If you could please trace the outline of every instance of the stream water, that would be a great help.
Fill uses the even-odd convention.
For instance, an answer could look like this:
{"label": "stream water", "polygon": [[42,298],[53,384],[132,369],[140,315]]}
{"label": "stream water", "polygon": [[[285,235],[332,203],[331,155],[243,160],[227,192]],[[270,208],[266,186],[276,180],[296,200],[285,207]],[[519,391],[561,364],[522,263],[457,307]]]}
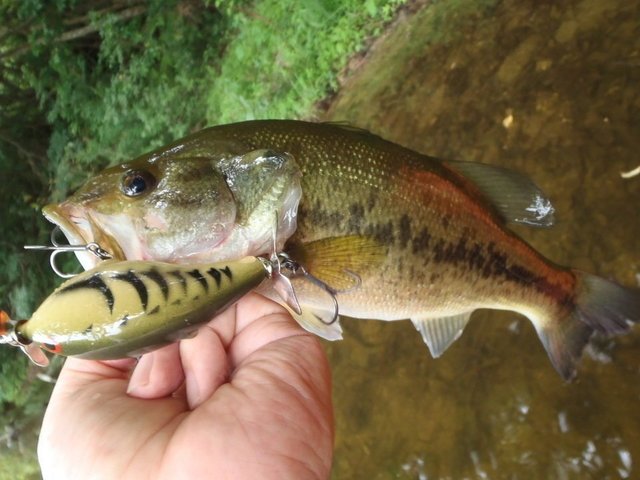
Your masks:
{"label": "stream water", "polygon": [[[640,2],[624,0],[570,0],[558,2],[534,0],[420,2],[419,9],[398,22],[369,52],[365,62],[351,74],[323,119],[344,120],[414,149],[443,158],[480,161],[512,168],[530,175],[554,201],[558,224],[547,230],[517,228],[518,233],[550,259],[634,286],[640,285],[640,175],[625,179],[620,175],[640,165]],[[584,355],[577,381],[566,383],[555,373],[530,323],[513,312],[476,312],[461,338],[439,359],[433,360],[410,322],[344,320],[345,341],[327,345],[333,369],[337,431],[334,479],[601,479],[640,478],[640,326],[623,338],[597,339]]]}

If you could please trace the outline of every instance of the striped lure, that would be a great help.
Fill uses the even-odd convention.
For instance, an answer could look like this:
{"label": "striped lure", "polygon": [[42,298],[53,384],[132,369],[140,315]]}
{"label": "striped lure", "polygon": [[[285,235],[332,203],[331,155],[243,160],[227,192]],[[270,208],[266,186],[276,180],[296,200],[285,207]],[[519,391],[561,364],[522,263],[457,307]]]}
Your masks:
{"label": "striped lure", "polygon": [[29,320],[16,322],[13,329],[7,328],[12,322],[4,312],[0,316],[0,331],[4,342],[21,347],[35,363],[45,365],[49,362],[40,348],[56,354],[91,359],[112,359],[138,355],[180,339],[194,335],[199,326],[212,318],[258,286],[267,278],[282,279],[279,260],[274,256],[273,260],[257,257],[246,257],[237,261],[183,265],[144,261],[107,261],[66,281],[45,300]]}

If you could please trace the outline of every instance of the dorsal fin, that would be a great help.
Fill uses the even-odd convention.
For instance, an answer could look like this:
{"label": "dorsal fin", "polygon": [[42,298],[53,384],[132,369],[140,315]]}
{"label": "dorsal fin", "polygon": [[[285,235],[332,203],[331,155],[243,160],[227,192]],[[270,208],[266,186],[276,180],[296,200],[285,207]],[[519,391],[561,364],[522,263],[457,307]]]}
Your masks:
{"label": "dorsal fin", "polygon": [[494,206],[505,221],[520,223],[536,227],[548,227],[553,225],[555,208],[547,197],[529,178],[524,175],[501,167],[473,162],[447,161],[446,164],[472,181]]}
{"label": "dorsal fin", "polygon": [[325,121],[320,124],[332,126],[353,133],[355,133],[374,138],[381,139],[381,137],[373,133],[368,130],[354,125],[347,121]]}

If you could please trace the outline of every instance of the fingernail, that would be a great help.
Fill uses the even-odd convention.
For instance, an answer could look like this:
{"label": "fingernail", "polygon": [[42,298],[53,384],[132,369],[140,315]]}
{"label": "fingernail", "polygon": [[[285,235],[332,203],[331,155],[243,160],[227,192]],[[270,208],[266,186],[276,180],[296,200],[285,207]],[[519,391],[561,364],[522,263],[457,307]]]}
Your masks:
{"label": "fingernail", "polygon": [[127,390],[127,394],[135,396],[140,394],[147,386],[150,382],[151,373],[154,361],[154,355],[144,355],[137,364],[129,381],[129,384]]}

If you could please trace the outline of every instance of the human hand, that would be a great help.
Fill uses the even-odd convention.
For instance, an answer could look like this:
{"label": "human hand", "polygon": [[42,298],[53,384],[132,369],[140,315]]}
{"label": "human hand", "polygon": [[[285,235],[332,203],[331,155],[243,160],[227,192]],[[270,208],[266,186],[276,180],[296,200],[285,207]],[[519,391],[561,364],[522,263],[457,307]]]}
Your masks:
{"label": "human hand", "polygon": [[301,329],[281,306],[256,294],[250,294],[202,328],[195,338],[181,341],[143,356],[138,363],[133,359],[111,361],[67,360],[56,385],[46,412],[39,440],[38,453],[44,479],[205,479],[324,479],[329,477],[333,446],[333,420],[329,364],[317,338]]}

